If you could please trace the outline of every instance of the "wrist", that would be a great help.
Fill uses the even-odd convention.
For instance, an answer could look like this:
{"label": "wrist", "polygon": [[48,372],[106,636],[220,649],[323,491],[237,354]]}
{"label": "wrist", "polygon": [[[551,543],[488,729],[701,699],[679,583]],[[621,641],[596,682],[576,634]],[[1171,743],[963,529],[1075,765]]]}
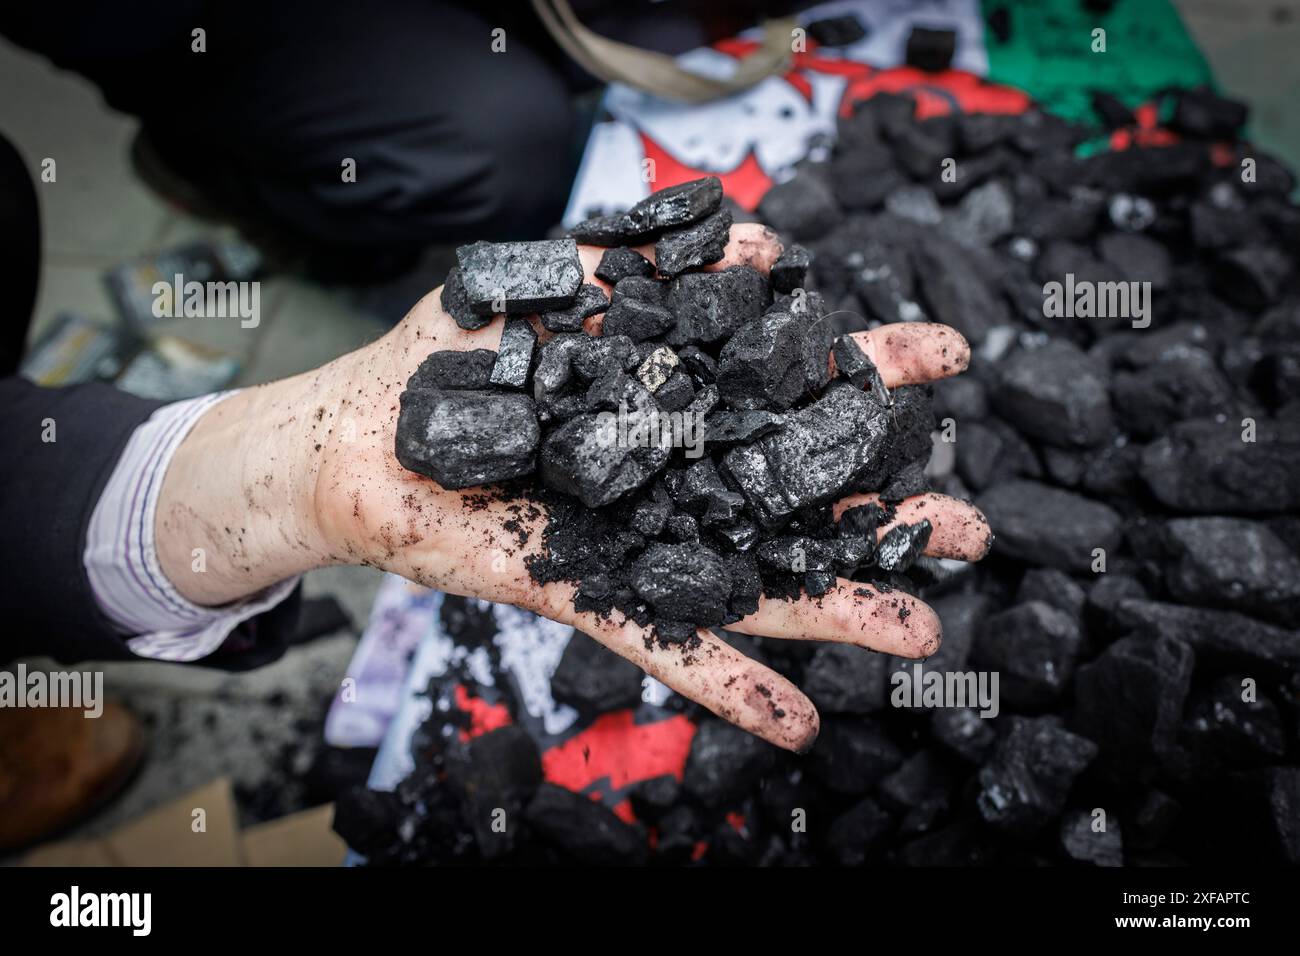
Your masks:
{"label": "wrist", "polygon": [[313,372],[238,392],[207,410],[176,449],[164,477],[154,521],[155,545],[163,572],[184,598],[199,605],[218,605],[238,600],[307,570],[333,563],[317,521],[316,496],[322,453],[337,415],[343,392],[345,358]]}

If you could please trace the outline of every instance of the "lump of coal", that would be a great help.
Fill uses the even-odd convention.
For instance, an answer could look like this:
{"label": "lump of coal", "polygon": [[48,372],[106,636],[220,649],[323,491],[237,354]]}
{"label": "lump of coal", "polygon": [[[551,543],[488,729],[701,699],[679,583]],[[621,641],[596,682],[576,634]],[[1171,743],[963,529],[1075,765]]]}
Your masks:
{"label": "lump of coal", "polygon": [[875,365],[855,337],[851,335],[841,335],[835,342],[833,352],[837,372],[850,380],[856,388],[867,390],[883,405],[890,404],[891,399]]}
{"label": "lump of coal", "polygon": [[640,277],[630,277],[623,280],[616,286],[610,306],[603,319],[602,334],[606,336],[625,336],[636,342],[657,338],[673,327],[675,323],[673,314],[663,305],[656,288],[659,284],[651,280],[641,283],[633,282]]}
{"label": "lump of coal", "polygon": [[765,221],[779,232],[798,241],[814,239],[830,231],[839,220],[841,214],[833,193],[821,178],[809,172],[801,172],[786,182],[772,186],[760,201],[759,212]]}
{"label": "lump of coal", "polygon": [[1007,718],[1008,730],[998,743],[992,758],[979,772],[976,805],[983,820],[997,830],[1023,838],[1031,837],[1061,812],[1075,779],[1096,756],[1098,748],[1092,741],[1062,729],[1051,717],[1030,718],[1011,716]]}
{"label": "lump of coal", "polygon": [[1091,813],[1079,810],[1066,812],[1061,819],[1060,834],[1061,850],[1070,861],[1081,864],[1109,867],[1123,866],[1123,846],[1122,831],[1118,821],[1107,821],[1107,825],[1100,830],[1094,829],[1095,819]]}
{"label": "lump of coal", "polygon": [[1022,710],[1036,710],[1052,705],[1070,685],[1076,661],[1082,647],[1082,635],[1076,620],[1067,614],[1044,603],[1035,601],[1010,608],[986,619],[975,647],[974,661],[982,668],[1000,673],[1000,693],[1007,703]]}
{"label": "lump of coal", "polygon": [[733,408],[783,411],[804,393],[805,377],[802,349],[805,332],[804,321],[782,312],[771,312],[743,326],[724,346],[719,354],[717,382],[722,399]]}
{"label": "lump of coal", "polygon": [[1165,536],[1172,558],[1165,568],[1166,584],[1174,598],[1183,603],[1233,608],[1292,627],[1300,623],[1300,559],[1263,523],[1224,517],[1172,519],[1165,527]]}
{"label": "lump of coal", "polygon": [[522,389],[525,385],[531,368],[536,339],[536,334],[528,322],[522,319],[511,319],[506,322],[496,356],[496,360],[489,379],[492,385],[509,388]]}
{"label": "lump of coal", "polygon": [[407,388],[413,390],[432,389],[473,390],[487,388],[498,354],[490,350],[479,349],[468,351],[439,351],[431,353],[421,364],[408,382]]}
{"label": "lump of coal", "polygon": [[932,526],[928,520],[923,519],[915,524],[900,524],[891,529],[879,542],[875,550],[876,565],[884,571],[902,572],[910,568],[923,553],[932,533]]}
{"label": "lump of coal", "polygon": [[914,25],[909,35],[906,48],[905,61],[908,65],[929,72],[941,72],[950,68],[956,47],[956,34],[954,30],[944,29],[932,29]]}
{"label": "lump of coal", "polygon": [[396,457],[403,467],[433,479],[446,489],[461,489],[528,475],[534,471],[540,434],[534,403],[527,396],[490,391],[422,389],[402,392],[396,439]]}
{"label": "lump of coal", "polygon": [[867,36],[867,30],[855,15],[848,14],[824,18],[812,22],[807,25],[808,34],[821,46],[840,47],[852,45]]}
{"label": "lump of coal", "polygon": [[706,719],[699,726],[692,741],[683,776],[683,789],[707,807],[725,806],[750,789],[758,779],[772,764],[774,752],[765,742],[722,720]]}
{"label": "lump of coal", "polygon": [[1194,655],[1185,643],[1168,637],[1135,635],[1113,643],[1099,657],[1079,668],[1075,681],[1077,702],[1074,727],[1101,746],[1100,768],[1115,780],[1149,780],[1161,762],[1169,757],[1175,745],[1181,717],[1192,674]]}
{"label": "lump of coal", "polygon": [[490,315],[495,312],[528,313],[570,306],[582,285],[583,271],[575,242],[570,239],[527,242],[488,243],[480,242],[457,248],[461,279],[470,307],[480,315]]}
{"label": "lump of coal", "polygon": [[807,758],[809,772],[830,791],[837,794],[858,794],[873,786],[898,767],[902,761],[902,752],[879,725],[866,719],[829,718],[823,721],[821,732]]}
{"label": "lump of coal", "polygon": [[996,532],[994,550],[1027,562],[1075,572],[1088,572],[1096,558],[1093,550],[1099,548],[1109,555],[1118,547],[1121,535],[1121,516],[1110,507],[1067,491],[1033,481],[1012,481],[996,485],[975,500]]}
{"label": "lump of coal", "polygon": [[1068,342],[1053,339],[1039,349],[1019,351],[1001,364],[999,388],[994,392],[995,409],[1006,419],[1027,435],[1052,445],[1067,447],[1092,447],[1109,437],[1112,425],[1108,387],[1101,371],[1091,359]]}
{"label": "lump of coal", "polygon": [[542,783],[524,813],[525,822],[547,842],[562,850],[580,864],[593,866],[642,865],[648,856],[645,833],[639,828],[628,825],[602,804],[574,791],[549,783]]}
{"label": "lump of coal", "polygon": [[828,643],[819,645],[805,668],[802,688],[823,713],[869,714],[883,709],[887,701],[885,674],[888,661],[886,656],[853,645]]}
{"label": "lump of coal", "polygon": [[583,328],[583,320],[589,317],[606,311],[611,303],[599,287],[589,284],[584,284],[579,288],[576,300],[569,306],[542,312],[539,317],[542,324],[547,330],[555,332],[580,332]]}
{"label": "lump of coal", "polygon": [[584,713],[601,713],[638,705],[641,698],[643,674],[638,667],[581,632],[574,631],[551,679],[552,695],[556,701],[570,705]]}
{"label": "lump of coal", "polygon": [[606,249],[594,273],[595,277],[609,283],[612,287],[624,278],[631,276],[651,278],[656,274],[655,265],[634,249],[623,247]]}
{"label": "lump of coal", "polygon": [[769,277],[773,288],[776,292],[789,294],[803,285],[811,260],[810,253],[804,246],[794,243],[785,250],[772,266]]}
{"label": "lump of coal", "polygon": [[757,270],[747,266],[732,266],[718,272],[687,273],[676,278],[671,285],[670,308],[677,322],[669,336],[669,344],[676,346],[690,344],[707,345],[719,342],[731,336],[747,322],[761,315],[771,302],[771,293],[767,282]]}
{"label": "lump of coal", "polygon": [[631,584],[638,595],[653,607],[657,618],[672,621],[688,621],[703,625],[720,625],[727,616],[727,603],[731,589],[730,575],[721,557],[700,544],[654,545],[649,547],[632,565]]}
{"label": "lump of coal", "polygon": [[461,328],[471,331],[483,328],[492,321],[492,314],[481,315],[472,308],[462,280],[462,276],[459,268],[453,267],[448,273],[440,299],[443,310],[449,314]]}
{"label": "lump of coal", "polygon": [[645,445],[620,437],[618,419],[610,413],[588,413],[577,415],[548,433],[542,445],[539,473],[545,485],[576,497],[588,507],[601,507],[644,485],[667,464],[672,449],[661,442],[661,433],[653,428],[653,399],[639,382],[628,379],[625,384],[625,400],[630,411],[626,419],[632,429],[643,429]]}
{"label": "lump of coal", "polygon": [[690,269],[713,263],[722,259],[729,239],[732,222],[732,215],[725,208],[692,225],[665,233],[657,242],[655,248],[656,263],[659,272],[670,277],[676,276]]}
{"label": "lump of coal", "polygon": [[1146,447],[1141,458],[1140,474],[1147,487],[1163,505],[1177,511],[1208,514],[1267,514],[1300,510],[1300,483],[1293,479],[1300,470],[1300,422],[1258,420],[1253,427],[1240,421],[1203,419],[1182,422]]}

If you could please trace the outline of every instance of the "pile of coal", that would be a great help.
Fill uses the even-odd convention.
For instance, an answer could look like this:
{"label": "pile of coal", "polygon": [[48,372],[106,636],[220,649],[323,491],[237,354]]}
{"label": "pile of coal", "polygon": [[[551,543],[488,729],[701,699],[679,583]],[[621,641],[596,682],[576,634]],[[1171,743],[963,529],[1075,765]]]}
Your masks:
{"label": "pile of coal", "polygon": [[[944,646],[921,665],[851,647],[722,635],[807,690],[823,717],[823,731],[809,755],[781,753],[674,697],[699,725],[684,773],[632,784],[629,797],[653,863],[1056,865],[1300,862],[1300,340],[1300,217],[1292,172],[1239,136],[1246,110],[1203,89],[1167,93],[1168,130],[1147,138],[1123,103],[1099,97],[1100,126],[1074,125],[1042,112],[917,117],[910,97],[879,94],[840,120],[836,148],[822,161],[807,161],[763,199],[758,212],[788,243],[772,279],[774,305],[801,287],[836,335],[885,323],[924,320],[951,323],[975,345],[970,371],[934,389],[938,436],[927,474],[934,489],[977,501],[998,534],[990,560],[934,574],[923,594],[944,621]],[[577,817],[548,790],[525,819],[547,821],[511,852],[641,863],[647,850],[587,806],[596,851],[566,826]],[[730,416],[711,431],[762,470],[765,430],[832,398],[833,385],[811,405],[772,406],[794,386],[764,361],[732,362],[726,383],[769,382],[767,405],[716,405]],[[675,300],[626,294],[622,321],[666,342],[697,395],[709,385],[692,377],[710,364],[674,336],[684,319]],[[587,710],[628,706],[606,659],[575,657],[564,666],[566,687],[592,687]],[[716,564],[673,549],[645,558],[645,585],[667,594],[671,568],[720,577]],[[722,487],[745,496],[745,515],[760,530],[790,502],[784,495],[750,499],[730,468],[715,465]],[[712,343],[740,335],[704,308],[684,314],[690,341]],[[605,267],[622,281],[657,282],[645,261],[611,250]],[[640,213],[587,227],[622,241],[648,241]],[[650,530],[678,512],[665,464],[665,500],[651,496],[641,515]],[[493,851],[430,818],[420,839],[468,841],[479,860]],[[916,690],[930,679],[972,690],[964,707]],[[984,707],[974,681],[997,673],[996,707]],[[790,333],[756,309],[774,353]],[[756,544],[760,573],[782,555],[779,541]],[[727,354],[753,355],[757,325]],[[392,841],[401,809],[375,830]],[[839,372],[852,380],[854,361],[836,355]],[[541,785],[526,784],[531,808]]]}
{"label": "pile of coal", "polygon": [[[851,336],[835,337],[817,296],[796,296],[809,261],[799,250],[777,264],[774,282],[750,266],[691,272],[722,259],[732,223],[716,176],[657,191],[625,213],[588,220],[571,230],[573,239],[476,244],[458,249],[459,266],[443,290],[443,306],[461,325],[475,329],[491,311],[508,315],[498,350],[434,351],[416,370],[402,395],[395,450],[400,464],[453,490],[513,480],[512,491],[546,503],[549,515],[541,554],[529,560],[534,580],[574,582],[578,609],[619,614],[648,626],[663,644],[693,641],[699,627],[726,626],[755,611],[760,596],[823,595],[839,577],[888,581],[908,570],[928,541],[929,524],[900,525],[877,544],[877,528],[892,519],[892,504],[922,489],[933,421],[927,387],[885,388],[872,362]],[[583,280],[575,239],[608,247],[595,274],[614,286],[611,298]],[[846,494],[883,490],[881,505],[863,505],[834,520],[831,507]],[[598,337],[583,331],[587,318],[603,315]],[[654,242],[655,265],[631,247]]]}

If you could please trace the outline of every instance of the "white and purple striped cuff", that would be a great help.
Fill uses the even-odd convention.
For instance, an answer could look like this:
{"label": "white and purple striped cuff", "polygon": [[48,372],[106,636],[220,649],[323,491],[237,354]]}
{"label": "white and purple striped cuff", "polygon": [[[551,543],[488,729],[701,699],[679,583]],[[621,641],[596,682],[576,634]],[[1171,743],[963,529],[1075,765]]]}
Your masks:
{"label": "white and purple striped cuff", "polygon": [[204,412],[234,392],[224,392],[167,405],[159,409],[132,434],[95,507],[87,533],[84,562],[98,607],[127,638],[127,647],[138,656],[169,661],[193,661],[216,651],[238,624],[279,604],[293,591],[297,577],[279,583],[237,603],[214,607],[199,606],[183,598],[162,572],[155,545],[154,526],[157,504],[164,476],[175,450]]}

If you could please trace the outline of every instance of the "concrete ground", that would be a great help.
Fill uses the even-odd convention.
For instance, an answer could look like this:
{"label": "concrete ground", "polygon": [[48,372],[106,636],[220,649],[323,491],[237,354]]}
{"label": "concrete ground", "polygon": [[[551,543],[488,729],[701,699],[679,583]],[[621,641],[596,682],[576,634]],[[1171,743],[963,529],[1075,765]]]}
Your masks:
{"label": "concrete ground", "polygon": [[[309,800],[302,777],[319,747],[324,712],[344,673],[358,634],[352,629],[297,647],[275,665],[247,675],[222,675],[194,668],[142,663],[106,667],[106,687],[126,700],[150,725],[153,758],[118,801],[75,832],[95,835],[222,774],[233,777],[243,824],[283,815]],[[224,227],[178,212],[149,191],[133,174],[127,154],[137,122],[108,109],[90,83],[0,40],[0,125],[36,170],[45,156],[58,157],[58,182],[40,187],[44,228],[44,271],[32,334],[36,336],[66,309],[106,323],[114,314],[101,279],[105,270],[133,257],[154,253],[190,239],[220,234]],[[245,363],[238,384],[255,384],[311,368],[381,334],[417,296],[443,278],[432,273],[364,294],[324,288],[294,277],[276,277],[263,282],[263,319],[256,329],[242,329],[237,321],[175,320],[176,334],[232,352]],[[1300,166],[1300,72],[1293,63],[1300,46],[1300,0],[1245,2],[1238,0],[1184,0],[1176,3],[1226,91],[1253,103],[1252,133],[1262,145]],[[307,575],[306,593],[336,595],[359,628],[364,624],[380,575],[367,569],[331,569]]]}

